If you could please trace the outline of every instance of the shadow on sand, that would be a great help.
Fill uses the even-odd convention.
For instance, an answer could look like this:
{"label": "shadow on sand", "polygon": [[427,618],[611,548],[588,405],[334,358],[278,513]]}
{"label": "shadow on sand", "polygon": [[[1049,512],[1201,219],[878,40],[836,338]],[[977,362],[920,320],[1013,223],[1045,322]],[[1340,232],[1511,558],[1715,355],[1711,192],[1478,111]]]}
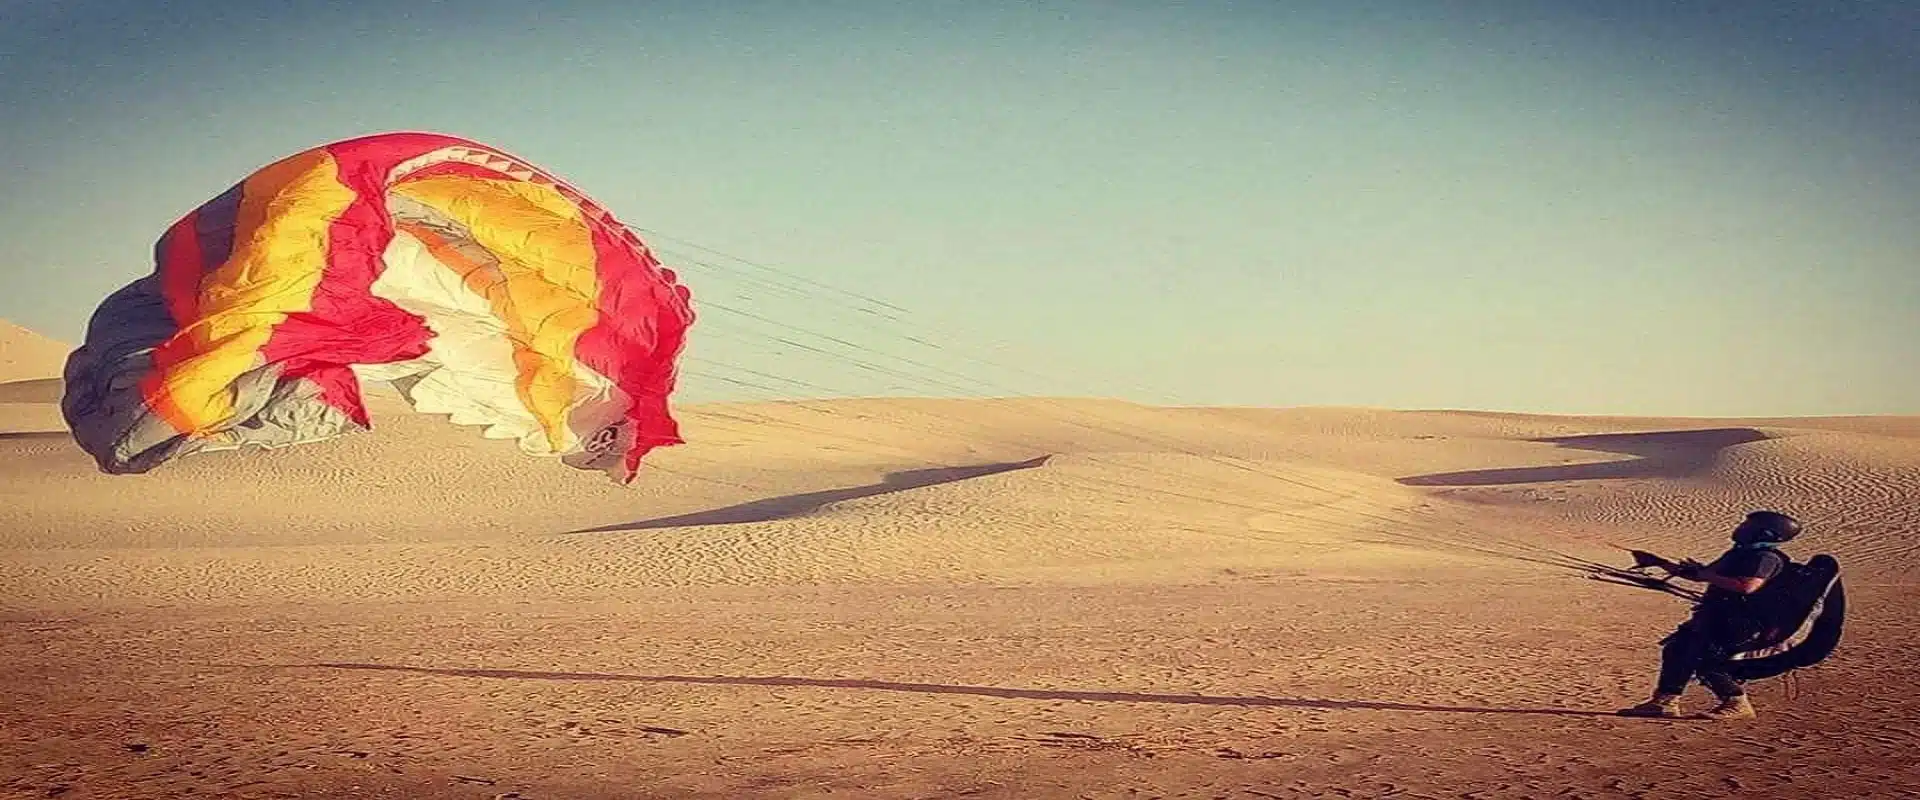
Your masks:
{"label": "shadow on sand", "polygon": [[1609,712],[1545,708],[1511,708],[1429,705],[1368,701],[1349,701],[1253,696],[1224,696],[1026,689],[998,687],[895,682],[859,679],[826,679],[791,677],[660,676],[481,669],[446,669],[358,663],[325,663],[304,665],[308,668],[403,672],[462,678],[522,680],[627,682],[647,683],[852,689],[932,694],[952,694],[1014,699],[1125,703],[1150,703],[1196,705],[1301,708],[1331,710],[1373,710],[1408,712],[1585,716],[1615,716]]}
{"label": "shadow on sand", "polygon": [[70,439],[71,435],[65,431],[29,431],[25,432],[0,432],[0,441],[42,441],[65,440]]}
{"label": "shadow on sand", "polygon": [[881,483],[769,498],[726,507],[682,515],[569,531],[575,533],[616,532],[668,528],[753,523],[801,516],[833,503],[966,480],[1005,472],[1042,467],[1051,456],[1041,456],[1027,461],[905,471],[888,474]]}
{"label": "shadow on sand", "polygon": [[1528,440],[1572,449],[1633,455],[1639,458],[1604,463],[1479,470],[1431,474],[1398,479],[1400,484],[1412,486],[1485,486],[1579,480],[1688,477],[1709,469],[1724,449],[1769,438],[1765,433],[1749,428],[1712,429],[1554,437]]}

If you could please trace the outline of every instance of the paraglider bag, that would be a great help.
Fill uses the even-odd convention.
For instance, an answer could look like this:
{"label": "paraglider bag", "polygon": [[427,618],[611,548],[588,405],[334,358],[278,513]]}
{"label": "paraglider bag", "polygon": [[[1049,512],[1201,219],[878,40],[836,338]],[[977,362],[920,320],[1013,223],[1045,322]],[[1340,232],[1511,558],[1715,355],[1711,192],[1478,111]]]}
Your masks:
{"label": "paraglider bag", "polygon": [[1845,595],[1836,558],[1820,553],[1803,564],[1791,564],[1751,598],[1750,608],[1760,631],[1751,641],[1742,644],[1729,658],[1733,678],[1743,681],[1775,676],[1792,669],[1810,666],[1825,659],[1839,643],[1845,614]]}

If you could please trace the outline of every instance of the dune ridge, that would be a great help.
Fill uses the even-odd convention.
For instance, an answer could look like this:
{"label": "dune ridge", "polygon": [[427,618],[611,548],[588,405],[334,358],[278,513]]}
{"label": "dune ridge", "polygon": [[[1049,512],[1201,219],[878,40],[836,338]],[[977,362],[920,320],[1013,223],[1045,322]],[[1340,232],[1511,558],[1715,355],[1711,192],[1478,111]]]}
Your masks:
{"label": "dune ridge", "polygon": [[44,336],[7,320],[0,319],[0,384],[61,376],[67,355],[73,350],[71,346]]}

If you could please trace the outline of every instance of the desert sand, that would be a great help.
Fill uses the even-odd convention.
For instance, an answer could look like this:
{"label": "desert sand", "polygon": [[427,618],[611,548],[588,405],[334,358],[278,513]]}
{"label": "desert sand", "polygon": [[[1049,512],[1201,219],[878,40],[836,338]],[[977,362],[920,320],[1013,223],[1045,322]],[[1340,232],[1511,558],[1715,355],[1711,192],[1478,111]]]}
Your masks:
{"label": "desert sand", "polygon": [[[104,476],[65,434],[57,407],[65,346],[8,325],[0,346],[0,797],[744,798],[1088,798],[1913,796],[1920,791],[1920,677],[1900,648],[1920,634],[1920,418],[1649,419],[1339,408],[1166,408],[1095,399],[866,399],[680,407],[689,444],[657,452],[631,488],[536,458],[377,396],[374,432],[298,449],[196,456],[141,476]],[[1623,546],[1709,559],[1747,509],[1783,509],[1813,524],[1790,554],[1834,553],[1847,571],[1848,637],[1826,664],[1752,687],[1760,717],[1736,722],[1631,720],[1610,713],[1647,695],[1664,635],[1688,610],[1670,595],[1590,579],[1583,563],[1628,564]]]}

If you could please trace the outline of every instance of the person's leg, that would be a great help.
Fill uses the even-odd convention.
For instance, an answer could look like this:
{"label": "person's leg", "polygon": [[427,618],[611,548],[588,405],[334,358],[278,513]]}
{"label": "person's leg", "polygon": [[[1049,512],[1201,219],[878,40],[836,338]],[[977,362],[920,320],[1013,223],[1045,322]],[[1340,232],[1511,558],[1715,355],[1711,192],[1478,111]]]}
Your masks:
{"label": "person's leg", "polygon": [[1743,686],[1732,678],[1726,668],[1733,642],[1748,641],[1751,633],[1738,625],[1730,624],[1717,631],[1719,635],[1706,652],[1697,673],[1699,681],[1720,700],[1717,706],[1698,715],[1699,718],[1721,720],[1751,718],[1756,714]]}
{"label": "person's leg", "polygon": [[1626,716],[1666,717],[1671,718],[1680,716],[1679,702],[1689,681],[1693,679],[1707,652],[1708,639],[1692,624],[1684,624],[1663,642],[1661,666],[1653,696],[1649,701],[1616,712]]}
{"label": "person's leg", "polygon": [[1720,666],[1714,666],[1700,669],[1698,676],[1701,684],[1707,688],[1717,697],[1724,700],[1746,694],[1743,687],[1737,682]]}
{"label": "person's leg", "polygon": [[1750,699],[1740,684],[1732,679],[1723,669],[1716,666],[1710,666],[1700,671],[1699,676],[1702,683],[1719,698],[1719,703],[1713,708],[1699,714],[1698,718],[1720,720],[1750,718],[1756,715]]}
{"label": "person's leg", "polygon": [[1710,639],[1691,624],[1681,627],[1664,645],[1662,651],[1662,664],[1656,686],[1656,694],[1677,696],[1683,693],[1687,685],[1696,675],[1709,654]]}

